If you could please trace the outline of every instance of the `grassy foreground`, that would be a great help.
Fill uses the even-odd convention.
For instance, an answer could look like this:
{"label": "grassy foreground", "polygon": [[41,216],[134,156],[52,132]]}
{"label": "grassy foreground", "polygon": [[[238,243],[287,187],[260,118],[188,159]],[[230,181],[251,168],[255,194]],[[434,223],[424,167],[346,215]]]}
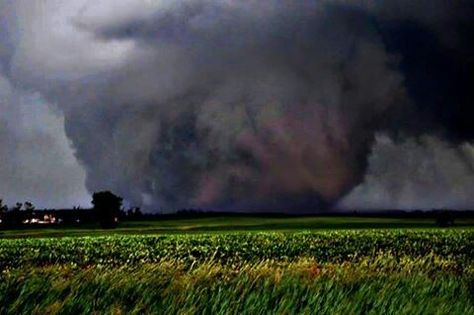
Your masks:
{"label": "grassy foreground", "polygon": [[284,263],[272,261],[265,261],[253,264],[247,263],[237,266],[210,263],[188,266],[176,261],[165,261],[155,264],[130,267],[107,268],[94,266],[86,269],[63,266],[38,267],[11,271],[2,275],[0,285],[0,311],[7,314],[137,314],[149,313],[158,314],[474,314],[472,270],[456,271],[452,262],[435,256],[430,256],[420,260],[406,258],[399,260],[389,255],[353,262],[320,264],[310,259]]}
{"label": "grassy foreground", "polygon": [[120,235],[50,238],[0,239],[0,314],[259,314],[474,314],[474,230],[470,228],[447,229],[321,230],[314,232],[256,232],[144,235]]}
{"label": "grassy foreground", "polygon": [[99,237],[84,237],[13,239],[0,240],[0,314],[141,314],[145,313],[162,314],[474,314],[474,229],[465,229],[395,230],[346,230],[292,233],[226,233],[171,235],[115,235]]}

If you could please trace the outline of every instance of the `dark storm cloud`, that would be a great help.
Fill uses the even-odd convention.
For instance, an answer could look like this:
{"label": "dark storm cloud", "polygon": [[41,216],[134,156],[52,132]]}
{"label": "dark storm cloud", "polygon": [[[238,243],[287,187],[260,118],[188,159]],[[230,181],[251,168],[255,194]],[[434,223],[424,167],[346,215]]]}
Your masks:
{"label": "dark storm cloud", "polygon": [[[77,18],[76,26],[93,33],[101,40],[134,40],[146,56],[127,65],[126,78],[117,78],[107,81],[107,89],[114,91],[116,100],[99,100],[100,105],[89,106],[100,111],[101,122],[106,114],[108,124],[102,127],[104,153],[78,149],[80,159],[95,159],[88,180],[93,189],[104,183],[104,176],[137,160],[126,174],[108,175],[105,181],[130,199],[150,202],[154,205],[172,206],[289,207],[306,199],[313,206],[333,202],[360,180],[365,167],[365,159],[380,115],[404,98],[401,76],[393,69],[397,66],[394,58],[386,53],[369,15],[362,10],[345,6],[275,2],[241,2],[229,3],[209,1],[178,3],[161,9],[144,19],[130,19],[122,23],[96,25],[85,16]],[[89,122],[80,122],[74,114],[68,129],[72,139],[84,134]],[[147,141],[133,147],[134,132]],[[128,126],[140,126],[144,124],[150,128],[134,130]],[[108,156],[112,151],[117,151],[112,163]],[[114,138],[118,131],[124,132],[122,136]]]}
{"label": "dark storm cloud", "polygon": [[[474,97],[470,82],[474,73],[474,44],[470,39],[474,33],[474,3],[470,1],[390,1],[373,8],[379,22],[379,28],[387,51],[400,55],[400,72],[404,75],[407,93],[412,101],[410,109],[401,111],[392,116],[392,120],[387,126],[389,131],[395,131],[396,143],[382,135],[378,138],[369,157],[369,166],[362,184],[355,188],[353,192],[340,203],[340,207],[378,209],[382,208],[425,209],[448,207],[461,209],[472,208],[474,201],[472,142],[474,134],[472,98]],[[435,135],[441,139],[426,135]]]}
{"label": "dark storm cloud", "polygon": [[[471,141],[472,129],[462,111],[469,113],[470,90],[467,84],[472,69],[471,48],[466,42],[472,14],[470,2],[352,1],[124,1],[119,5],[111,1],[65,3],[53,0],[35,2],[19,1],[8,16],[17,16],[20,31],[10,31],[10,47],[2,56],[10,77],[19,86],[39,91],[64,114],[66,132],[87,172],[88,190],[112,189],[134,203],[150,208],[202,207],[275,209],[314,208],[333,204],[367,177],[366,164],[376,132],[385,131],[403,140],[406,135],[434,134],[458,141]],[[401,145],[403,151],[412,149]]]}
{"label": "dark storm cloud", "polygon": [[473,139],[474,135],[474,127],[470,118],[474,113],[472,102],[474,95],[470,83],[473,79],[474,67],[474,43],[471,39],[474,32],[474,3],[470,1],[418,1],[414,3],[409,1],[393,1],[379,8],[380,28],[387,50],[398,54],[402,57],[400,65],[400,70],[404,76],[408,93],[413,100],[419,118],[423,116],[423,122],[418,119],[411,125],[411,129],[422,133],[428,130],[435,130],[443,125],[445,134],[453,140]]}

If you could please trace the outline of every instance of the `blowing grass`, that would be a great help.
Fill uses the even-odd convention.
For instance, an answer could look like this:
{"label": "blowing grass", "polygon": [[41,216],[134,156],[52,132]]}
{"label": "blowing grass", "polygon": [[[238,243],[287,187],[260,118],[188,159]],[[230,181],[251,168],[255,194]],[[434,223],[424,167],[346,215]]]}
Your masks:
{"label": "blowing grass", "polygon": [[355,230],[288,233],[254,233],[142,236],[119,236],[0,240],[0,314],[264,314],[474,314],[474,230],[447,229],[443,230]]}
{"label": "blowing grass", "polygon": [[390,255],[380,255],[354,262],[318,264],[314,259],[303,259],[292,262],[265,261],[234,266],[210,261],[190,266],[179,261],[163,261],[159,263],[111,268],[99,267],[82,268],[65,265],[57,265],[14,270],[2,273],[0,285],[1,314],[141,314],[145,313],[168,314],[371,314],[474,314],[474,305],[471,294],[473,270],[468,268],[459,268],[449,260],[431,255],[417,261],[407,257],[401,259]]}

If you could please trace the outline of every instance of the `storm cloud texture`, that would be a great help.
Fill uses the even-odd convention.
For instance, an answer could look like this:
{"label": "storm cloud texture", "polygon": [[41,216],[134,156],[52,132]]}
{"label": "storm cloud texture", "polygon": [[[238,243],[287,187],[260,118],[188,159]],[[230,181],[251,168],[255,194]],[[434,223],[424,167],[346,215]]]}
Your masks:
{"label": "storm cloud texture", "polygon": [[[14,111],[22,104],[17,101],[6,101],[7,89],[18,91],[48,107],[51,113],[32,117],[49,126],[51,117],[64,124],[28,139],[31,144],[40,143],[52,135],[62,138],[63,152],[74,153],[79,164],[63,175],[63,182],[73,187],[82,180],[80,174],[83,169],[86,175],[85,185],[89,192],[107,189],[122,195],[129,203],[151,210],[173,210],[186,207],[238,210],[316,210],[328,207],[363,208],[395,208],[474,207],[474,137],[471,79],[474,61],[471,39],[474,13],[472,1],[332,1],[134,0],[114,1],[0,0],[0,121],[8,121],[0,126],[0,144],[7,153],[0,153],[1,194],[10,194],[11,180],[25,154],[11,151],[11,142],[29,126],[19,127]],[[47,174],[62,169],[61,163],[70,158],[55,158],[32,146],[32,154],[41,154],[41,160],[59,160],[40,168]],[[69,197],[82,193],[80,187],[74,192],[63,192]],[[31,177],[43,181],[40,175],[31,172]],[[62,181],[52,177],[51,183]]]}

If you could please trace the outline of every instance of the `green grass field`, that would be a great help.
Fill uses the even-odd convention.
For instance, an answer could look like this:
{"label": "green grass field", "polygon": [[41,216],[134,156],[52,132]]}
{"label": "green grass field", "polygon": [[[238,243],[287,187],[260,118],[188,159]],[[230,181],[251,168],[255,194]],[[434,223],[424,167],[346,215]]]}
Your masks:
{"label": "green grass field", "polygon": [[44,228],[2,231],[0,242],[0,314],[304,314],[474,314],[474,231],[471,221],[457,221],[455,227],[437,228],[432,220],[416,220],[336,217],[257,218],[253,217],[217,217],[197,219],[122,223],[117,230],[100,230],[93,226],[77,228]]}
{"label": "green grass field", "polygon": [[[355,217],[282,217],[278,218],[245,216],[230,216],[228,217],[216,217],[189,219],[168,219],[160,221],[149,221],[127,222],[120,223],[117,229],[111,230],[103,230],[94,225],[89,225],[74,227],[53,227],[29,228],[14,230],[0,230],[0,238],[45,237],[80,236],[96,236],[116,234],[173,234],[196,233],[217,233],[240,232],[271,231],[284,231],[288,232],[342,229],[428,229],[437,228],[433,219],[415,219]],[[455,228],[474,228],[474,219],[462,219],[456,220]]]}

